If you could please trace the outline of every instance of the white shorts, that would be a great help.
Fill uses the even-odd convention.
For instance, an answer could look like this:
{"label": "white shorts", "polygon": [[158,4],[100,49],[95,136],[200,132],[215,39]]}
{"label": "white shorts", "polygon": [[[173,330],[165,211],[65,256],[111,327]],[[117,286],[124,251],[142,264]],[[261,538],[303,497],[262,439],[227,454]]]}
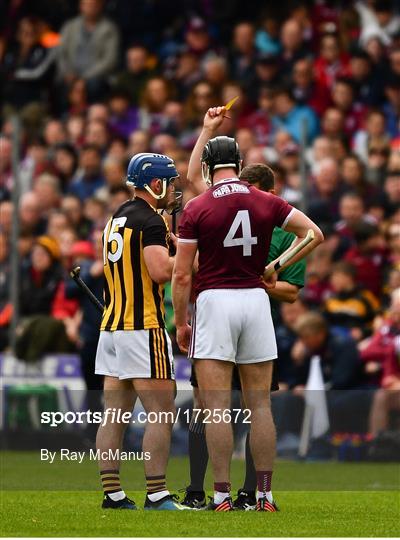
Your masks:
{"label": "white shorts", "polygon": [[209,359],[222,360],[244,364],[257,363],[277,359],[277,347],[268,294],[261,287],[253,289],[214,289],[201,292],[196,301],[192,324],[192,336],[189,351],[189,358],[196,359]]}
{"label": "white shorts", "polygon": [[95,374],[105,375],[122,379],[144,378],[165,379],[175,379],[171,341],[166,330],[159,328],[150,330],[112,331],[101,331],[97,349],[95,365]]}

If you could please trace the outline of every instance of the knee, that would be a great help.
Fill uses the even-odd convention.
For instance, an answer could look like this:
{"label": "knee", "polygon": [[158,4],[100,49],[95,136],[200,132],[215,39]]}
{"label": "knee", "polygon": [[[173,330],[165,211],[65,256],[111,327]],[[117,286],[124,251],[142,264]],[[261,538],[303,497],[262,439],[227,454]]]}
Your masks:
{"label": "knee", "polygon": [[269,391],[266,390],[261,392],[259,391],[254,391],[247,393],[244,397],[244,403],[246,408],[254,411],[260,409],[271,409],[271,400]]}
{"label": "knee", "polygon": [[212,390],[207,390],[205,391],[200,391],[199,396],[199,400],[201,404],[201,409],[218,409],[216,408],[224,409],[230,407],[231,399],[231,390],[218,390],[220,391]]}
{"label": "knee", "polygon": [[157,414],[161,414],[165,413],[166,414],[171,415],[176,413],[176,408],[175,404],[173,400],[166,400],[168,401],[154,403],[149,412],[151,412]]}

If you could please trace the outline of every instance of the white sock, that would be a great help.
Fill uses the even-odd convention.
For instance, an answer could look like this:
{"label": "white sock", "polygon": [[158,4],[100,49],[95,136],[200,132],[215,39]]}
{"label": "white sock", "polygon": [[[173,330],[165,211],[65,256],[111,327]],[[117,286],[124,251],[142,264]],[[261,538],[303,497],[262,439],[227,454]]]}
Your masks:
{"label": "white sock", "polygon": [[148,494],[148,497],[151,502],[156,502],[170,494],[171,493],[167,490],[164,490],[162,491],[150,494]]}
{"label": "white sock", "polygon": [[108,495],[114,502],[119,501],[125,498],[126,496],[125,492],[122,490],[117,492],[112,493],[108,493]]}
{"label": "white sock", "polygon": [[257,493],[256,495],[257,501],[262,498],[267,498],[268,502],[273,503],[273,498],[272,491],[264,492],[257,491]]}
{"label": "white sock", "polygon": [[230,493],[214,491],[214,502],[215,504],[219,504],[223,502],[226,498],[230,496]]}

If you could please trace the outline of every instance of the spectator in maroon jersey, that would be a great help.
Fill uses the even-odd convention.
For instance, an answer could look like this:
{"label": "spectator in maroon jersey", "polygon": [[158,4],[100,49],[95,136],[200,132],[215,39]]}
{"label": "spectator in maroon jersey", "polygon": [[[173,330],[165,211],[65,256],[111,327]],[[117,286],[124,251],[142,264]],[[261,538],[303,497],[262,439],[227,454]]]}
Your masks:
{"label": "spectator in maroon jersey", "polygon": [[83,79],[77,79],[71,83],[68,94],[68,113],[72,115],[76,115],[85,114],[87,110],[88,106],[87,101],[87,95],[86,84]]}
{"label": "spectator in maroon jersey", "polygon": [[294,65],[292,75],[293,94],[297,102],[301,104],[305,104],[311,107],[320,115],[327,109],[331,101],[328,93],[326,89],[316,83],[314,76],[313,64],[309,58],[301,58]]}
{"label": "spectator in maroon jersey", "polygon": [[265,86],[261,86],[258,92],[257,106],[257,110],[248,116],[248,117],[244,122],[244,126],[250,128],[256,136],[257,144],[266,145],[271,142],[271,117],[273,110],[273,97],[274,95],[273,90]]}
{"label": "spectator in maroon jersey", "polygon": [[256,109],[250,100],[249,96],[238,83],[230,81],[224,84],[221,90],[221,100],[224,104],[230,102],[232,99],[237,98],[234,103],[234,107],[230,110],[229,117],[225,119],[224,129],[229,133],[234,133],[234,131],[243,127],[247,127],[247,121],[252,112]]}
{"label": "spectator in maroon jersey", "polygon": [[187,47],[187,49],[201,59],[210,51],[211,45],[211,41],[207,26],[204,20],[199,17],[193,17],[189,22],[186,31],[185,36],[185,40]]}
{"label": "spectator in maroon jersey", "polygon": [[340,219],[335,225],[336,232],[354,242],[354,231],[358,224],[364,222],[370,223],[375,222],[365,215],[365,205],[362,197],[356,193],[350,192],[343,195],[340,201],[339,207]]}
{"label": "spectator in maroon jersey", "polygon": [[318,308],[325,300],[330,290],[329,277],[332,267],[332,251],[324,245],[316,249],[307,259],[307,277],[304,288],[302,292],[302,297],[306,304],[313,308]]}
{"label": "spectator in maroon jersey", "polygon": [[356,225],[354,229],[354,237],[357,244],[349,249],[344,256],[345,260],[355,265],[357,282],[374,293],[378,298],[381,294],[382,280],[383,276],[382,273],[385,260],[385,248],[384,240],[377,226],[371,223],[363,222]]}
{"label": "spectator in maroon jersey", "polygon": [[342,161],[341,166],[341,177],[343,181],[345,189],[355,193],[359,195],[367,206],[377,200],[378,190],[366,181],[365,177],[364,166],[360,159],[354,154],[347,154]]}
{"label": "spectator in maroon jersey", "polygon": [[382,325],[374,334],[364,347],[361,348],[361,354],[367,374],[380,377],[381,389],[375,393],[370,414],[370,432],[375,435],[389,428],[389,413],[393,410],[400,410],[400,313],[400,289],[396,289],[392,295],[391,305],[388,313],[388,317],[384,320]]}
{"label": "spectator in maroon jersey", "polygon": [[364,119],[366,112],[365,106],[360,103],[355,101],[355,93],[353,85],[350,79],[338,78],[334,83],[331,94],[333,103],[336,108],[342,112],[345,119],[344,125],[345,133],[351,138],[357,130],[361,129],[363,126]]}
{"label": "spectator in maroon jersey", "polygon": [[315,70],[316,84],[325,89],[330,89],[338,77],[350,75],[349,60],[349,56],[345,53],[341,53],[338,37],[333,34],[326,34],[321,38],[320,47],[320,56],[316,59],[314,68]]}
{"label": "spectator in maroon jersey", "polygon": [[342,189],[340,180],[338,163],[333,158],[326,158],[320,161],[316,169],[314,180],[314,184],[310,190],[309,199],[309,208],[308,212],[311,218],[320,222],[333,224],[339,218],[339,202]]}

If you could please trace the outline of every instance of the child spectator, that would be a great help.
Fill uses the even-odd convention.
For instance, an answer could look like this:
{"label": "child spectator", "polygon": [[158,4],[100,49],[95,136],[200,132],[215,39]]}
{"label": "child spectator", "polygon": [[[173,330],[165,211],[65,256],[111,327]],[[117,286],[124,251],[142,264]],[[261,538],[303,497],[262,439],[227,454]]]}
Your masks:
{"label": "child spectator", "polygon": [[354,340],[358,341],[370,332],[372,321],[379,307],[379,303],[376,297],[369,291],[358,287],[355,279],[356,273],[354,266],[346,262],[338,262],[333,268],[330,278],[331,292],[325,302],[323,308],[326,316],[333,330],[345,335],[350,335]]}

